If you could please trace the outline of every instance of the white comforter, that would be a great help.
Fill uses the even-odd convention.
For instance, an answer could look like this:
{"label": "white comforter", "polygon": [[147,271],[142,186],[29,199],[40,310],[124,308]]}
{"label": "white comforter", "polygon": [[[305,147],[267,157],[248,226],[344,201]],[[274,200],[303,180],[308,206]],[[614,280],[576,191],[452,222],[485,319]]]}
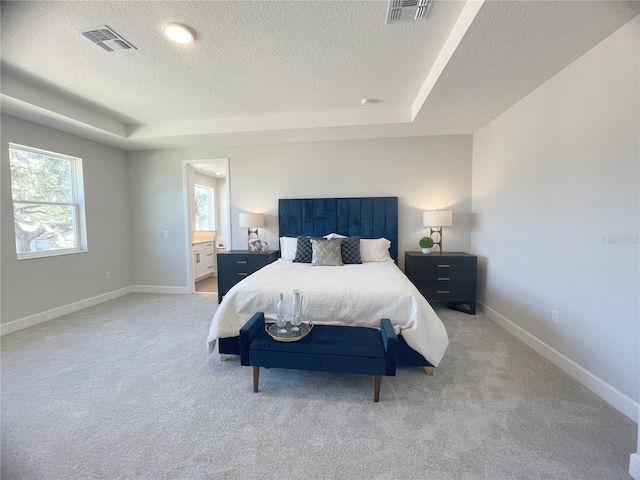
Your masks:
{"label": "white comforter", "polygon": [[330,266],[315,267],[305,263],[295,263],[280,259],[239,282],[224,297],[213,318],[208,338],[209,353],[213,351],[217,339],[239,335],[239,330],[255,312],[265,312],[265,318],[275,321],[275,306],[281,292],[289,300],[294,289],[299,289],[303,296],[303,310],[306,315],[305,320],[318,324],[351,325],[379,327],[381,318],[390,318],[397,335],[401,333],[408,345],[421,354],[434,366],[438,366],[449,343],[445,327],[431,306],[393,262],[369,262],[358,265]]}

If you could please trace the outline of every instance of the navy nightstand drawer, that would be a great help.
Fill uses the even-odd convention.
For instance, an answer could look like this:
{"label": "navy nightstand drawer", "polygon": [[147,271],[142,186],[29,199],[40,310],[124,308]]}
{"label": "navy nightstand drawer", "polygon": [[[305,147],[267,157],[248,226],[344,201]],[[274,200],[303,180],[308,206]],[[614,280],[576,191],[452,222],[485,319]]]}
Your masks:
{"label": "navy nightstand drawer", "polygon": [[471,287],[467,285],[451,285],[442,284],[438,285],[430,285],[418,288],[420,292],[426,299],[436,301],[463,301],[472,297],[475,293]]}
{"label": "navy nightstand drawer", "polygon": [[266,265],[271,262],[269,254],[238,254],[220,253],[218,256],[218,264],[219,268],[236,268],[250,271],[254,271]]}
{"label": "navy nightstand drawer", "polygon": [[[430,254],[423,254],[419,252],[405,252],[405,273],[420,292],[429,301],[446,301],[450,308],[458,309],[475,315],[477,266],[477,257],[461,252],[449,252]],[[462,304],[469,307],[463,310],[458,307]]]}
{"label": "navy nightstand drawer", "polygon": [[250,253],[246,251],[231,251],[217,254],[218,268],[218,299],[220,303],[224,295],[237,283],[263,267],[277,260],[279,256],[279,251],[270,251],[266,253]]}
{"label": "navy nightstand drawer", "polygon": [[254,272],[244,272],[231,269],[218,269],[218,290],[221,295],[225,294],[236,284],[240,281],[248,276]]}

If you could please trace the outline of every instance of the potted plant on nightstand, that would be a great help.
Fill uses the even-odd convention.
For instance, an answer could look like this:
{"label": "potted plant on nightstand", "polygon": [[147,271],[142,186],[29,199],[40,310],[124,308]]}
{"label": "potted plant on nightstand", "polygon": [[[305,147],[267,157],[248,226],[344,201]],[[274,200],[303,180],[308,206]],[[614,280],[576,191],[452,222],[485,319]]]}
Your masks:
{"label": "potted plant on nightstand", "polygon": [[423,254],[430,254],[434,246],[434,242],[431,237],[425,236],[426,237],[422,237],[419,241],[419,245],[421,248]]}

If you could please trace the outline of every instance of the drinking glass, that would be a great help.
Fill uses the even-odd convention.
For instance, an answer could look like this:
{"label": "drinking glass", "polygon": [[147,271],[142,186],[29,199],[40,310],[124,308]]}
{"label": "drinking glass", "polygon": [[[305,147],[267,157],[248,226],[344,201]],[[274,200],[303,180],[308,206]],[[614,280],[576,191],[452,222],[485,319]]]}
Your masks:
{"label": "drinking glass", "polygon": [[286,335],[287,331],[286,325],[288,318],[288,316],[285,311],[283,314],[278,316],[276,319],[277,333],[280,335]]}
{"label": "drinking glass", "polygon": [[298,302],[293,302],[291,310],[291,322],[292,326],[291,330],[295,332],[301,331],[300,326],[302,323],[302,309],[303,299],[302,295],[298,293]]}
{"label": "drinking glass", "polygon": [[302,317],[300,313],[300,312],[293,314],[291,318],[291,326],[292,324],[291,330],[295,332],[299,332],[300,330],[300,326],[302,323]]}

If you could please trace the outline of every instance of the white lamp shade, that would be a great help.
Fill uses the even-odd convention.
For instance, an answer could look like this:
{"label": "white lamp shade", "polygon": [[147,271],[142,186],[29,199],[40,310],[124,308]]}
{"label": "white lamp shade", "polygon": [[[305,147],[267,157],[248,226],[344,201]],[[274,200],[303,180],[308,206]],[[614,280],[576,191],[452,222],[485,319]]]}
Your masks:
{"label": "white lamp shade", "polygon": [[434,210],[430,211],[423,211],[423,226],[428,227],[433,227],[452,226],[452,211],[446,210]]}
{"label": "white lamp shade", "polygon": [[254,213],[239,213],[239,226],[248,228],[257,227],[264,227],[264,214]]}

